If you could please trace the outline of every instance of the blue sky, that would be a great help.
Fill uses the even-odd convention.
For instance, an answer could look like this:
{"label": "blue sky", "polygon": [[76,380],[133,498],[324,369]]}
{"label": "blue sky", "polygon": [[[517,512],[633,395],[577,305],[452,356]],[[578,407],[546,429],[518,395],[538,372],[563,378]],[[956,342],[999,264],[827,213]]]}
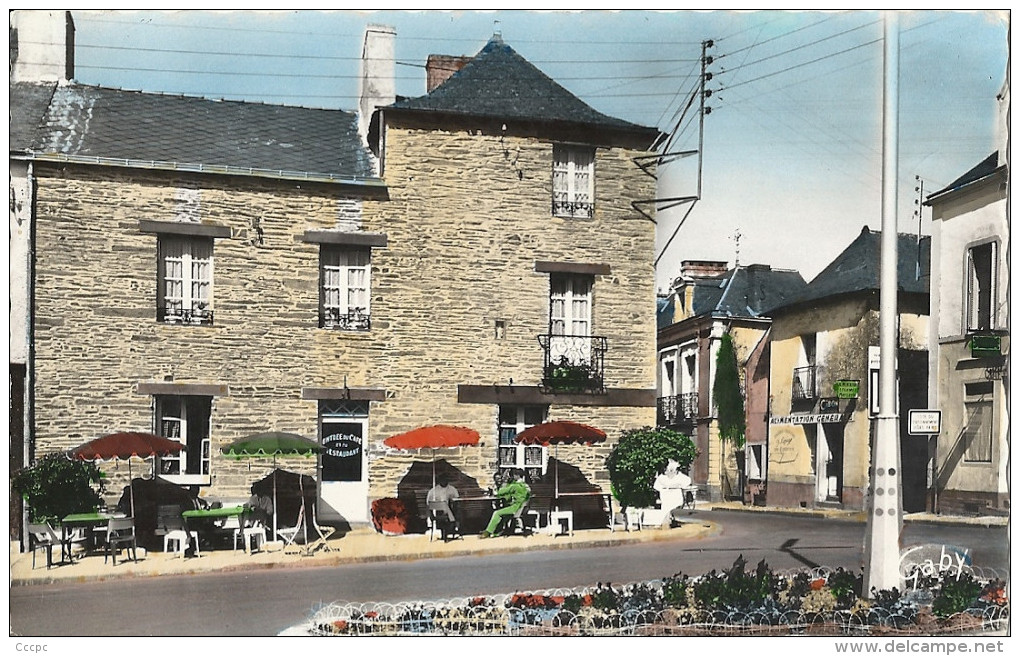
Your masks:
{"label": "blue sky", "polygon": [[[713,40],[709,108],[705,123],[701,199],[678,230],[685,206],[658,215],[660,287],[677,275],[683,259],[735,260],[738,230],[740,264],[757,262],[799,270],[810,280],[866,226],[880,227],[882,24],[878,12],[676,11],[288,11],[72,11],[76,26],[76,77],[79,82],[150,91],[351,110],[356,106],[358,59],[364,25],[378,22],[396,27],[397,94],[412,96],[424,94],[424,61],[429,54],[474,55],[497,30],[514,50],[601,112],[677,134],[676,149],[698,148],[696,114],[680,114],[696,82],[703,41]],[[1008,17],[1002,13],[917,11],[900,13],[900,231],[917,231],[915,175],[922,177],[926,193],[946,185],[997,148],[995,97],[1004,82],[1008,52]],[[663,169],[659,197],[689,195],[697,188],[696,157]],[[925,210],[921,231],[930,231]]]}

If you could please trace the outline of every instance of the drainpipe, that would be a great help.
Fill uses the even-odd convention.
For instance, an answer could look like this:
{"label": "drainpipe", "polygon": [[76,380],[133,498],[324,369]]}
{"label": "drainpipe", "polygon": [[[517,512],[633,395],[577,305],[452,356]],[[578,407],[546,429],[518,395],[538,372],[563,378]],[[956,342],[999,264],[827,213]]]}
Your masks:
{"label": "drainpipe", "polygon": [[[34,459],[35,434],[34,421],[35,390],[34,385],[35,346],[34,341],[35,310],[36,214],[37,183],[34,174],[34,162],[29,162],[27,167],[28,201],[28,226],[29,230],[26,260],[26,336],[27,346],[25,374],[25,398],[23,412],[22,451],[22,466],[29,467]],[[27,536],[25,529],[28,523],[28,505],[22,502],[22,511],[21,552],[27,551]]]}

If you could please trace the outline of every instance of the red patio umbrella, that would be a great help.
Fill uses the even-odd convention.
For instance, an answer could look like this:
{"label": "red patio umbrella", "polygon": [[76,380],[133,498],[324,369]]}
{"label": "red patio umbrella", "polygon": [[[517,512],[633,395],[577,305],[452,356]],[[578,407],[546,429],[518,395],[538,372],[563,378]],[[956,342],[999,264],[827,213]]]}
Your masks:
{"label": "red patio umbrella", "polygon": [[135,513],[133,487],[130,483],[132,479],[131,468],[131,457],[145,459],[155,456],[164,456],[178,453],[184,449],[184,444],[149,433],[139,432],[116,432],[93,440],[71,450],[67,454],[70,459],[94,461],[99,460],[127,460],[129,469],[129,482],[132,518]]}
{"label": "red patio umbrella", "polygon": [[465,427],[445,425],[433,425],[419,428],[387,438],[383,441],[384,445],[401,450],[409,450],[427,448],[432,449],[433,479],[433,488],[435,485],[435,448],[442,448],[477,445],[480,438],[478,431]]}
{"label": "red patio umbrella", "polygon": [[[522,444],[548,446],[553,444],[558,456],[558,445],[581,443],[590,445],[603,442],[607,439],[607,434],[600,429],[587,425],[569,421],[553,421],[540,424],[527,428],[515,437],[515,441]],[[558,497],[558,459],[556,457],[555,472],[555,493]]]}

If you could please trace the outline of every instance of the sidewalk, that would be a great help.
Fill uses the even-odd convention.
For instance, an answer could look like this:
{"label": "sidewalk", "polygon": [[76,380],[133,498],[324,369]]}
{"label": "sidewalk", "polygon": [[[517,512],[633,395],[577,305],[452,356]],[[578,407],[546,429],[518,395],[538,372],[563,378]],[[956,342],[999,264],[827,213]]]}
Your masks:
{"label": "sidewalk", "polygon": [[[17,543],[11,543],[11,585],[98,581],[130,577],[144,577],[238,571],[259,568],[319,567],[362,562],[448,557],[541,549],[569,549],[608,546],[625,543],[667,540],[694,540],[713,534],[719,527],[700,513],[705,510],[722,510],[735,512],[765,512],[815,516],[852,521],[864,521],[864,513],[835,510],[779,509],[747,506],[736,503],[706,503],[685,517],[684,525],[674,528],[646,528],[634,531],[601,529],[578,530],[572,535],[551,536],[540,532],[527,537],[517,536],[482,540],[474,534],[445,543],[437,538],[431,542],[428,535],[385,536],[368,527],[358,527],[345,534],[334,534],[328,543],[332,551],[319,550],[312,555],[274,550],[266,550],[248,554],[243,551],[219,550],[201,553],[199,557],[185,558],[160,552],[149,552],[136,563],[119,558],[116,566],[103,560],[102,554],[88,556],[70,564],[55,566],[47,571],[44,552],[37,553],[37,567],[32,570],[32,553],[19,553]],[[921,513],[905,517],[906,521],[982,525],[1006,525],[1007,517],[948,517]]]}
{"label": "sidewalk", "polygon": [[88,556],[77,560],[72,564],[56,565],[47,570],[43,551],[36,554],[36,568],[32,570],[32,553],[18,553],[18,543],[11,543],[11,585],[98,581],[132,577],[144,577],[237,571],[261,568],[320,567],[361,562],[439,558],[541,549],[569,549],[616,545],[631,542],[698,539],[717,530],[717,526],[692,515],[682,526],[674,528],[646,528],[634,531],[601,529],[575,530],[573,535],[551,536],[540,531],[531,535],[482,539],[474,534],[444,543],[438,536],[431,542],[427,534],[388,536],[380,534],[370,527],[358,527],[343,535],[336,533],[328,541],[331,551],[318,550],[310,555],[295,553],[296,547],[288,548],[287,552],[269,549],[248,554],[241,550],[224,549],[201,553],[198,557],[182,558],[173,553],[150,552],[135,562],[118,557],[117,566],[105,561],[102,554]]}

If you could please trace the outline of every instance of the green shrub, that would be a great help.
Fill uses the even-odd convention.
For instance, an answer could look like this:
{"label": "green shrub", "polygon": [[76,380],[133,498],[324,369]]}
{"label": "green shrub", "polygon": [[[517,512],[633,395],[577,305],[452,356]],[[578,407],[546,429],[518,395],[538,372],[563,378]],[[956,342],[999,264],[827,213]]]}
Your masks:
{"label": "green shrub", "polygon": [[982,584],[974,580],[969,572],[962,572],[958,574],[946,572],[943,577],[938,591],[932,604],[932,613],[939,617],[947,617],[965,611],[976,602],[983,589]]}
{"label": "green shrub", "polygon": [[745,571],[746,562],[740,555],[730,569],[720,574],[714,570],[707,575],[696,580],[693,586],[693,593],[698,607],[706,609],[731,608],[751,608],[760,606],[765,600],[776,597],[782,584],[782,579],[773,573],[764,560],[760,561],[752,575]]}
{"label": "green shrub", "polygon": [[669,607],[678,609],[687,607],[689,603],[688,598],[688,588],[690,584],[690,580],[688,576],[681,573],[677,573],[670,577],[663,579],[662,593],[664,603]]}
{"label": "green shrub", "polygon": [[94,462],[68,459],[63,453],[51,453],[39,459],[35,465],[16,471],[12,477],[12,489],[26,500],[29,506],[30,520],[34,522],[55,522],[70,514],[96,511],[101,502],[101,494],[104,488],[104,480],[102,474]]}
{"label": "green shrub", "polygon": [[625,432],[606,460],[611,480],[613,493],[623,507],[649,507],[655,504],[657,496],[653,486],[656,476],[663,471],[670,460],[677,461],[681,469],[686,471],[699,453],[690,437],[669,429],[656,429],[645,427]]}

